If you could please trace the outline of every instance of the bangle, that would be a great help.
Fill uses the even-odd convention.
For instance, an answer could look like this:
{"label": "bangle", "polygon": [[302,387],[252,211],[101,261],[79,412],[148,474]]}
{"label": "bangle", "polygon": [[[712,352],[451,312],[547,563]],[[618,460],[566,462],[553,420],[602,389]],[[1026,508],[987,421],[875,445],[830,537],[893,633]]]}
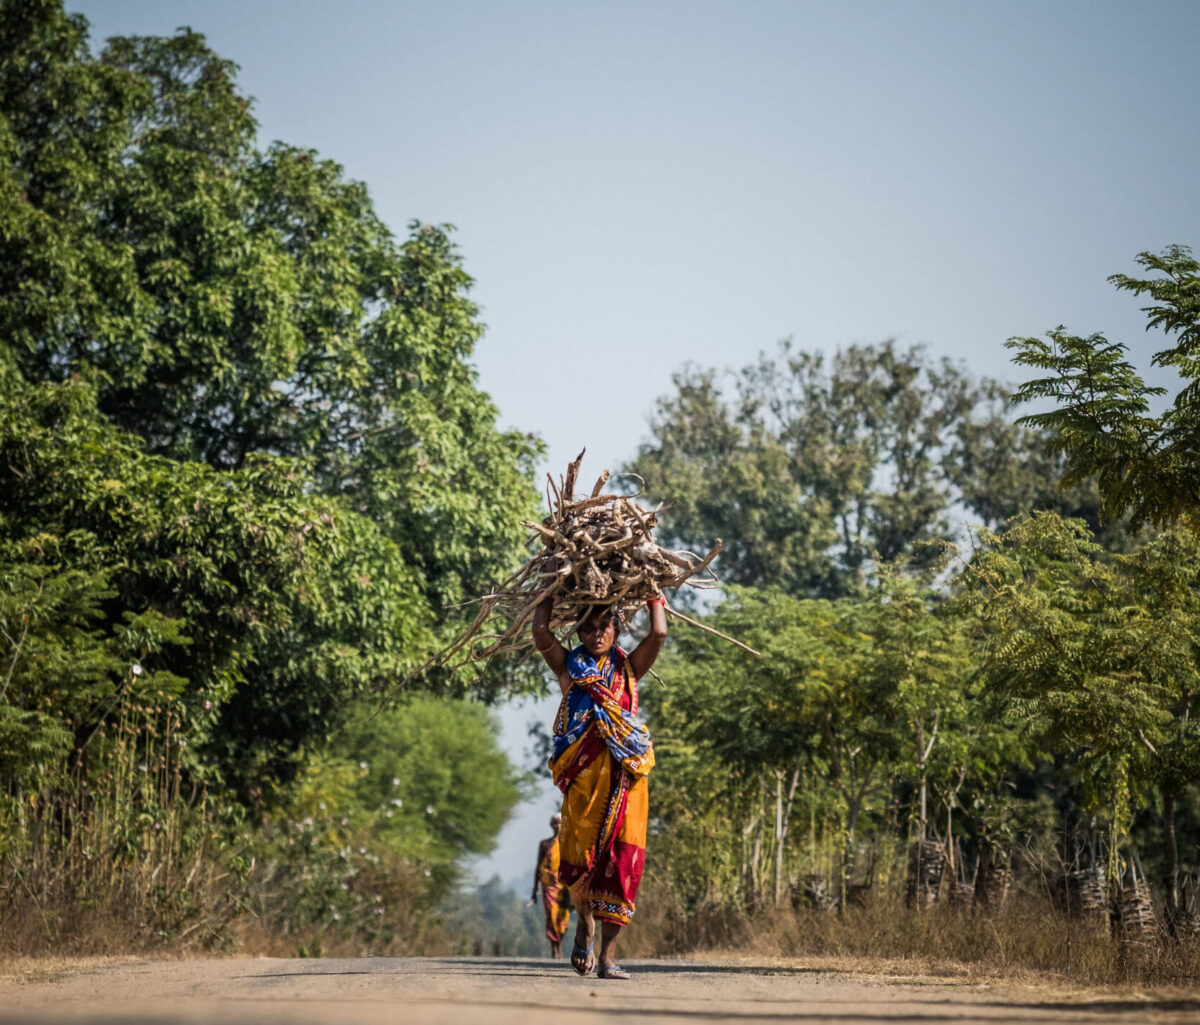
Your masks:
{"label": "bangle", "polygon": [[658,595],[647,600],[646,604],[648,609],[655,605],[661,605],[665,607],[667,606],[667,601],[662,595]]}

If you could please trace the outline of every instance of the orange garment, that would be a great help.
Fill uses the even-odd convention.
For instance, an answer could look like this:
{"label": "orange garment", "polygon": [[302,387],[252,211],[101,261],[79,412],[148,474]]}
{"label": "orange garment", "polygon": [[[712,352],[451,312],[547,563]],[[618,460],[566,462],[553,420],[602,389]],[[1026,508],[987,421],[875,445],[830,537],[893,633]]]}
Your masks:
{"label": "orange garment", "polygon": [[618,647],[592,665],[596,672],[576,679],[563,698],[555,724],[556,754],[550,763],[555,782],[564,793],[560,831],[560,880],[570,888],[576,907],[587,907],[597,918],[627,925],[635,913],[636,895],[644,869],[648,814],[648,774],[655,762],[647,733],[631,718],[637,712],[637,682],[631,675],[625,654]]}
{"label": "orange garment", "polygon": [[559,839],[554,838],[547,845],[538,868],[538,880],[541,890],[546,922],[546,936],[553,943],[560,943],[567,930],[569,921],[569,905],[565,902],[566,895],[559,881],[560,849]]}
{"label": "orange garment", "polygon": [[623,769],[606,750],[588,763],[572,781],[563,799],[561,836],[562,858],[577,906],[587,906],[596,917],[626,925],[634,916],[636,895],[644,868],[648,813],[648,780],[646,776],[635,776]]}

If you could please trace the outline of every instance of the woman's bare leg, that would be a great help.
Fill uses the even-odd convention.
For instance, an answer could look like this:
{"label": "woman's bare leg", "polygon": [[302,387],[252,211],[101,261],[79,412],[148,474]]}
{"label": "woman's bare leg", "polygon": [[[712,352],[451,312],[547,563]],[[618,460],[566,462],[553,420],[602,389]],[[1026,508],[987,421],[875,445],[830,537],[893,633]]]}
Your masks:
{"label": "woman's bare leg", "polygon": [[[573,943],[580,950],[586,950],[593,944],[595,936],[595,920],[590,909],[589,902],[584,894],[582,886],[570,891],[573,904],[578,911]],[[576,956],[573,950],[572,958],[573,964]],[[588,956],[594,960],[594,954]]]}
{"label": "woman's bare leg", "polygon": [[608,966],[615,963],[615,949],[617,940],[623,927],[620,923],[603,920],[601,928],[601,949],[599,962],[600,966]]}
{"label": "woman's bare leg", "polygon": [[579,912],[575,933],[575,942],[580,948],[585,949],[593,944],[595,933],[595,920],[590,910],[585,905]]}

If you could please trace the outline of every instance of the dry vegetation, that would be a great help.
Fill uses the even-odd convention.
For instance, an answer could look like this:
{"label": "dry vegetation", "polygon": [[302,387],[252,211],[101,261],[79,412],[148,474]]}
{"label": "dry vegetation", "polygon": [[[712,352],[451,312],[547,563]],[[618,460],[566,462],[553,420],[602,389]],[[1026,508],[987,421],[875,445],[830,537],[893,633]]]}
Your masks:
{"label": "dry vegetation", "polygon": [[944,904],[918,911],[906,908],[901,894],[883,895],[864,907],[850,907],[843,914],[788,907],[746,911],[715,908],[688,911],[673,905],[652,879],[646,880],[637,922],[623,942],[626,956],[697,956],[710,954],[815,959],[830,970],[880,973],[886,975],[944,976],[976,981],[1026,982],[1094,987],[1176,987],[1195,992],[1200,974],[1200,937],[1173,940],[1163,932],[1146,943],[1129,944],[1112,937],[1105,921],[1080,921],[1055,912],[1041,895],[1017,894],[999,912],[987,913],[968,906]]}

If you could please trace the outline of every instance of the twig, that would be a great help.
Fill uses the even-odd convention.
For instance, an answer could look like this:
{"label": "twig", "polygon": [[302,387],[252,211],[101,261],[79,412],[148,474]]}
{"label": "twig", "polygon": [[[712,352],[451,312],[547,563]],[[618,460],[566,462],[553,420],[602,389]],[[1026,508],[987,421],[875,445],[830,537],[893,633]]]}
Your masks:
{"label": "twig", "polygon": [[759,651],[724,633],[688,617],[672,608],[668,605],[666,610],[668,614],[697,628],[727,641],[757,657],[763,657]]}

